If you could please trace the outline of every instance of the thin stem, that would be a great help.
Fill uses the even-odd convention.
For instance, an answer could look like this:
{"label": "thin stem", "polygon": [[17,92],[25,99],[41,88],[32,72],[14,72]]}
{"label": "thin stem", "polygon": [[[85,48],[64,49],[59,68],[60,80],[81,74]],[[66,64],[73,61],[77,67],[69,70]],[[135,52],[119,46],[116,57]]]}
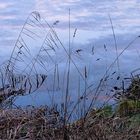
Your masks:
{"label": "thin stem", "polygon": [[119,63],[118,52],[118,48],[117,44],[116,37],[113,24],[112,20],[109,14],[109,19],[110,21],[113,34],[114,41],[115,45],[116,54],[117,60],[117,64],[118,72],[120,75],[120,68]]}

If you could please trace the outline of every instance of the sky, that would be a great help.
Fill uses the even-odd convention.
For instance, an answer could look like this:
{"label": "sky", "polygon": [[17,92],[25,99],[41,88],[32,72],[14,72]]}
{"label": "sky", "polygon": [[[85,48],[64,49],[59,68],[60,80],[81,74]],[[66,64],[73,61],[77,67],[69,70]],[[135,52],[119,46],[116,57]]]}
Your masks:
{"label": "sky", "polygon": [[[55,28],[61,41],[67,46],[68,41],[69,21],[69,8],[70,10],[71,38],[72,42],[72,37],[74,33],[75,29],[77,29],[76,35],[71,46],[75,56],[74,56],[77,61],[77,64],[82,70],[85,65],[89,68],[89,76],[90,74],[89,83],[95,80],[95,82],[99,81],[104,73],[107,67],[114,61],[116,57],[115,46],[111,24],[112,21],[113,26],[116,38],[116,41],[118,49],[118,54],[133,40],[140,35],[140,0],[80,0],[0,0],[0,65],[11,56],[10,55],[15,44],[19,34],[28,16],[31,12],[35,11],[39,12],[42,18],[43,17],[51,26],[55,21],[59,21],[58,25]],[[137,68],[139,68],[140,52],[139,46],[140,42],[139,37],[123,54],[119,59],[120,71],[124,74],[130,74],[131,71]],[[36,47],[36,43],[32,41],[27,41],[31,47],[31,53],[33,54],[37,51]],[[61,51],[57,54],[61,57],[65,56],[63,51]],[[75,77],[76,73],[74,69],[72,72],[71,77]],[[80,56],[76,54],[76,50],[81,49]],[[117,69],[115,64],[111,70],[112,72]],[[90,53],[94,45],[94,56]],[[66,66],[62,63],[60,72]],[[109,16],[112,17],[110,22]],[[105,43],[107,52],[104,47]]]}
{"label": "sky", "polygon": [[[0,35],[1,57],[8,55],[10,53],[8,50],[14,49],[13,47],[20,31],[28,15],[33,11],[37,11],[46,19],[49,24],[51,24],[58,20],[60,21],[59,25],[57,26],[62,38],[64,38],[68,29],[68,9],[71,8],[71,28],[72,32],[76,27],[78,29],[77,32],[76,42],[83,44],[95,42],[98,40],[109,39],[112,41],[112,36],[111,38],[112,32],[108,14],[110,15],[112,20],[115,31],[116,37],[118,35],[117,42],[122,42],[127,43],[127,38],[129,39],[134,36],[139,35],[140,16],[139,14],[140,4],[139,0],[99,0],[101,1],[93,0],[88,0],[84,1],[80,0],[32,0],[28,1],[22,0],[0,0],[0,25],[1,29],[0,31]],[[124,39],[120,37],[122,35]]]}

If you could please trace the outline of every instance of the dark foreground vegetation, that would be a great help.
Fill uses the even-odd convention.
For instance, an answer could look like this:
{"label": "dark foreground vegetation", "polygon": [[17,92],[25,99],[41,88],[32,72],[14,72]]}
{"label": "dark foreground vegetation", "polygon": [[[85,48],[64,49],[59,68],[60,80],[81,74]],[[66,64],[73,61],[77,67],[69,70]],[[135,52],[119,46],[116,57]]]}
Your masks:
{"label": "dark foreground vegetation", "polygon": [[118,92],[115,96],[117,96],[118,103],[114,109],[109,105],[104,106],[102,109],[91,109],[86,116],[82,118],[71,123],[69,123],[64,126],[64,122],[63,118],[57,108],[50,108],[46,106],[42,107],[36,108],[32,106],[29,106],[25,109],[0,109],[0,139],[5,140],[9,140],[13,139],[14,140],[18,139],[35,140],[54,140],[58,139],[73,140],[121,140],[139,140],[140,138],[140,83],[140,79],[138,78],[133,80],[131,84],[123,93]]}

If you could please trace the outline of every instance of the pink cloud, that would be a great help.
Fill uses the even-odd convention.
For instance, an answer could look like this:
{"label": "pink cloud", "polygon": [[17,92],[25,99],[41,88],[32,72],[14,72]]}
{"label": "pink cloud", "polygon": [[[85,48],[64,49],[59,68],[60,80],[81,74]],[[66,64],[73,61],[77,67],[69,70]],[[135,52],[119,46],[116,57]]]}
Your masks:
{"label": "pink cloud", "polygon": [[0,29],[1,28],[5,30],[7,29],[14,30],[12,29],[19,31],[17,30],[21,30],[22,26],[23,25],[0,25]]}
{"label": "pink cloud", "polygon": [[12,15],[0,15],[0,20],[4,20],[11,19],[9,20],[13,19],[16,19],[16,16]]}
{"label": "pink cloud", "polygon": [[13,5],[13,3],[8,3],[0,2],[0,10],[3,9],[8,8],[8,7]]}

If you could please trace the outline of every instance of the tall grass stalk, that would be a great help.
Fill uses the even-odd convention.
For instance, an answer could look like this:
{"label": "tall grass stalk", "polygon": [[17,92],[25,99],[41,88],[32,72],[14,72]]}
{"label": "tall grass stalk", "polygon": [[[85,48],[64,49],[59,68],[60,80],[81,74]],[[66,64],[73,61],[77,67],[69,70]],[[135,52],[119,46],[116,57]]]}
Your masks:
{"label": "tall grass stalk", "polygon": [[118,49],[116,37],[114,28],[112,20],[110,14],[109,17],[110,22],[113,35],[115,47],[116,52],[117,64],[118,72],[120,76],[120,67],[119,64],[120,66],[119,62],[118,53]]}
{"label": "tall grass stalk", "polygon": [[70,79],[70,74],[71,60],[71,47],[70,49],[71,45],[71,31],[70,33],[71,29],[70,25],[71,27],[70,22],[71,22],[70,19],[70,8],[69,10],[69,47],[68,45],[69,49],[68,47],[69,51],[68,49],[69,54],[68,61],[68,66],[67,79],[66,83],[67,82],[66,88],[65,101],[64,116],[64,139],[67,139],[67,131],[65,127],[66,125],[67,120],[68,106],[68,99],[69,93]]}

